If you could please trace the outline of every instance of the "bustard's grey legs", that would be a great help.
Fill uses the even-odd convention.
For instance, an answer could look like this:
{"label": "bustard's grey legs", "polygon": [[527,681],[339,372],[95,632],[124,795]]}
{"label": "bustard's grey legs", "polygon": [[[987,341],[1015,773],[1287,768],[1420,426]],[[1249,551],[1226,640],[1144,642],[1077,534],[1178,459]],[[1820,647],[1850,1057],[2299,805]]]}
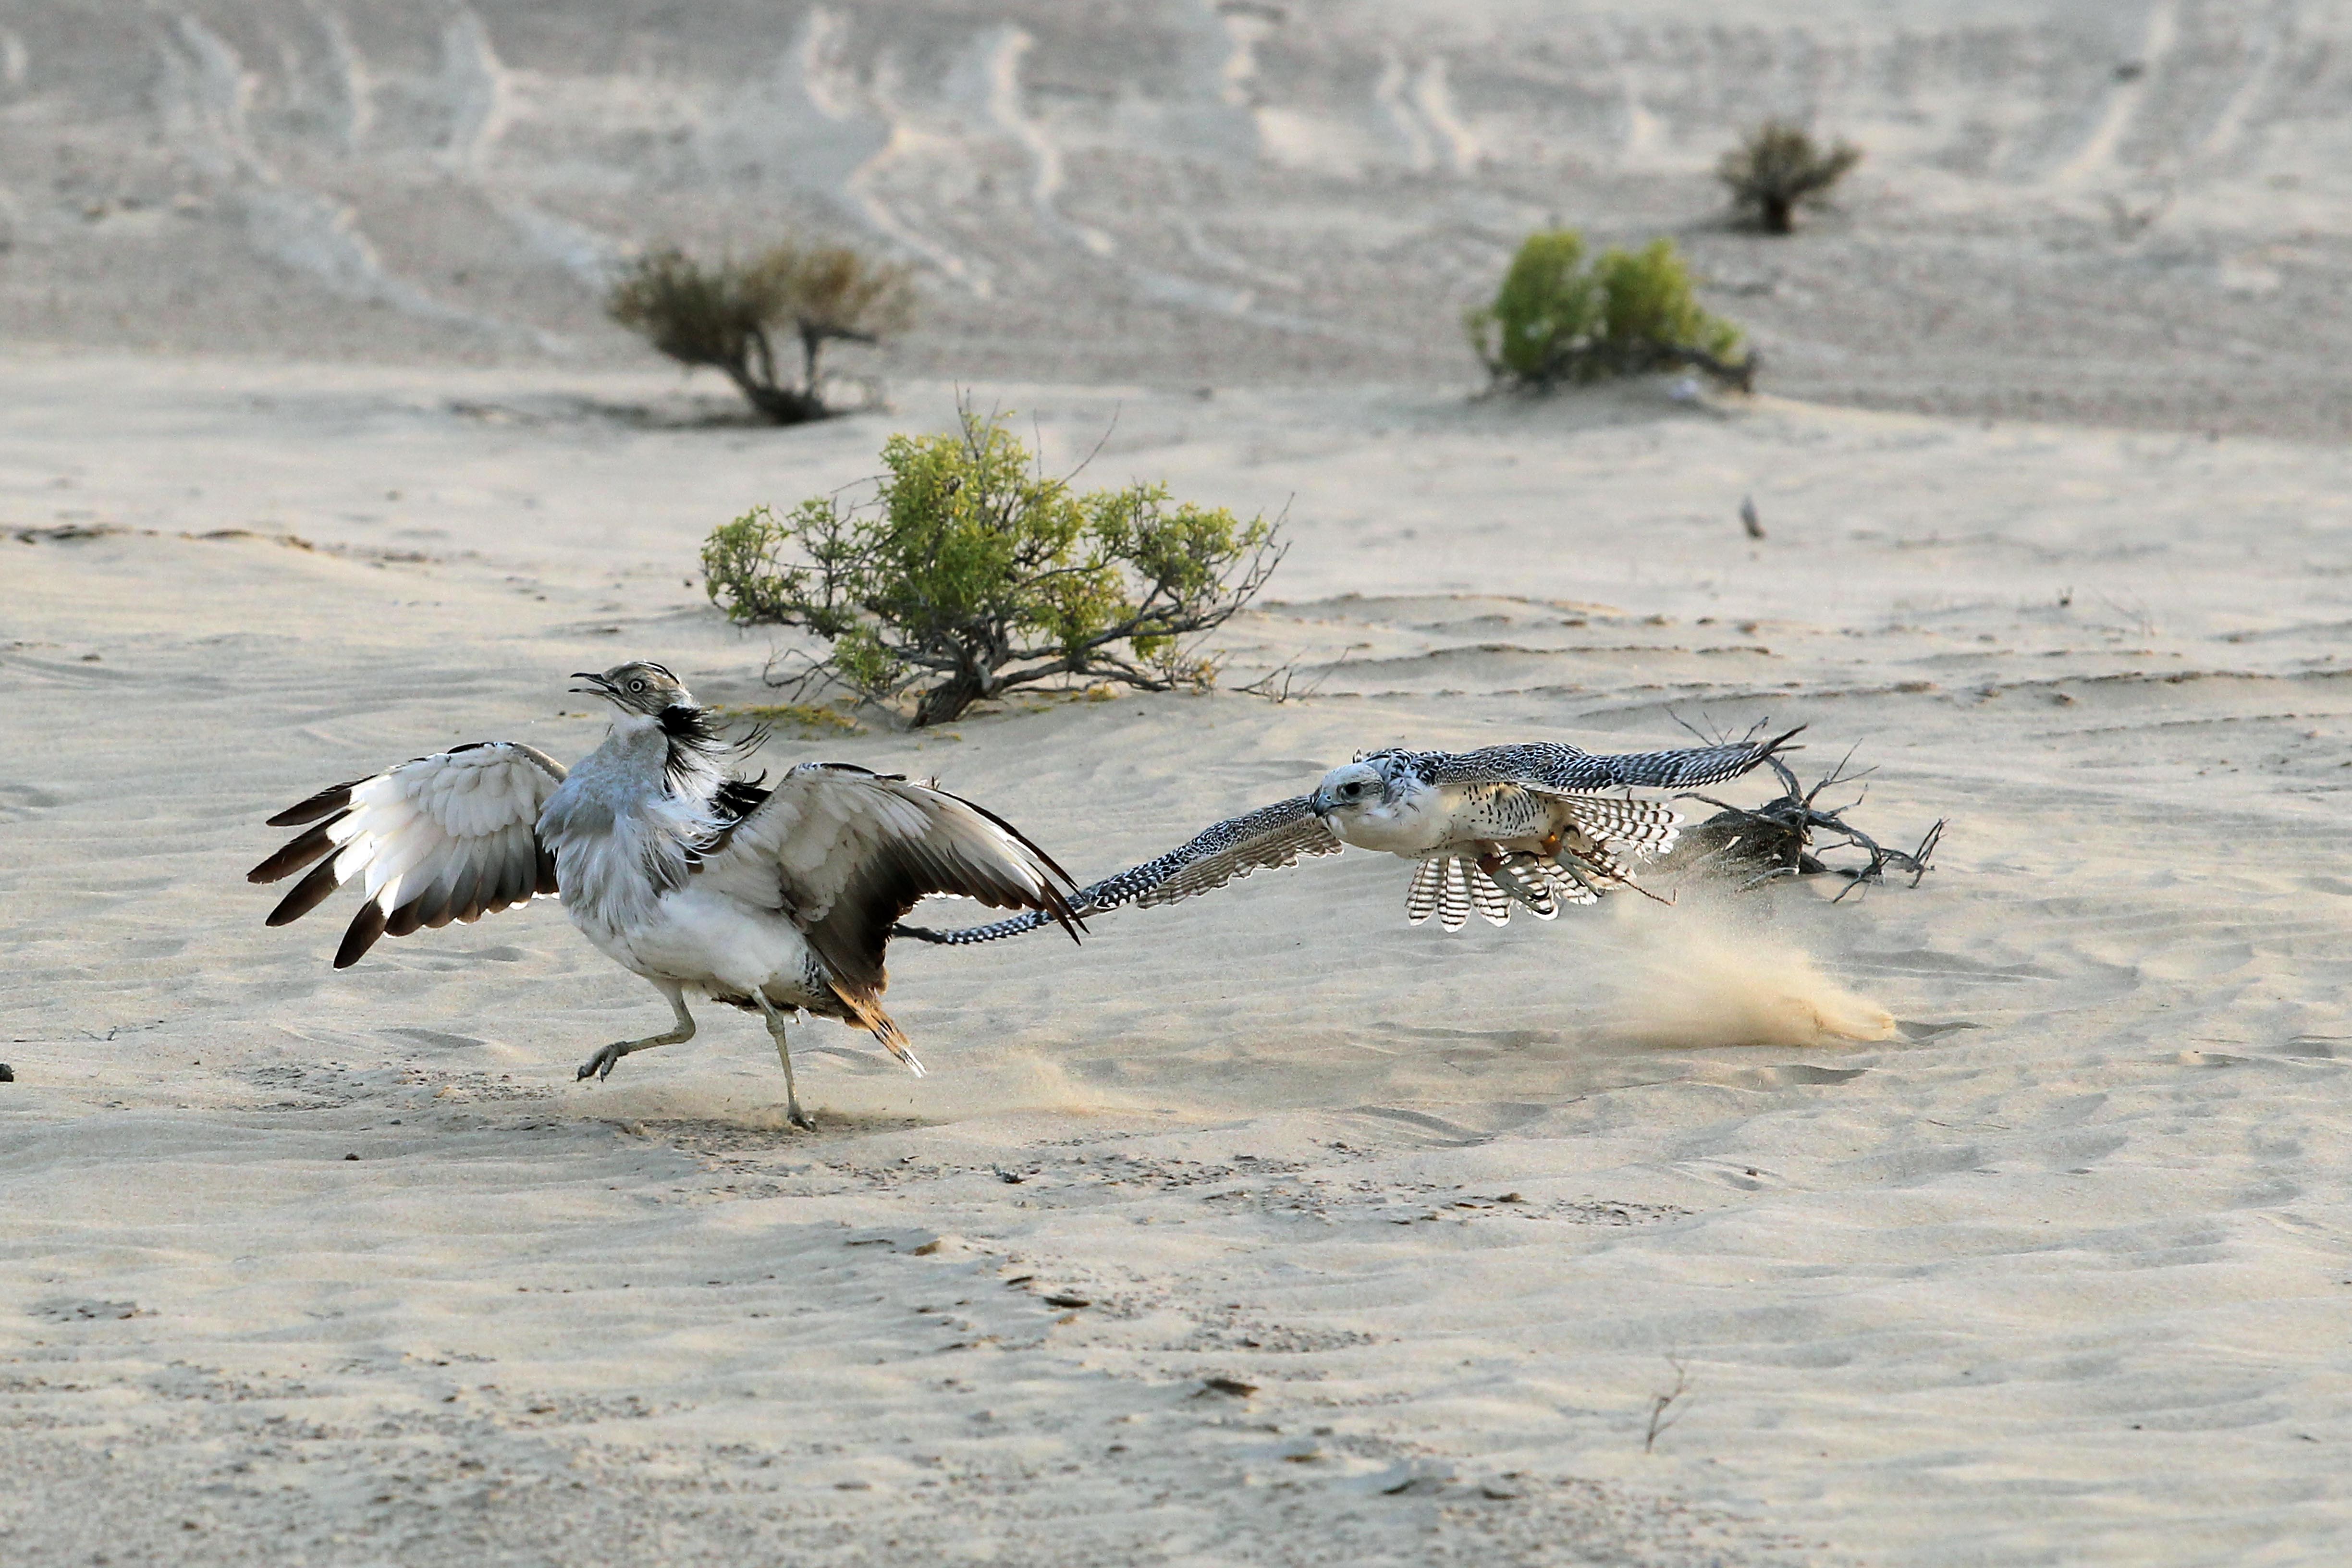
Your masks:
{"label": "bustard's grey legs", "polygon": [[670,1002],[675,1015],[674,1028],[664,1034],[608,1044],[581,1065],[577,1070],[576,1080],[584,1080],[593,1076],[605,1079],[622,1057],[642,1049],[689,1041],[696,1034],[696,1025],[685,1004],[682,987],[675,983],[652,982]]}
{"label": "bustard's grey legs", "polygon": [[786,1021],[782,1013],[761,993],[755,990],[753,994],[765,1016],[769,1030],[775,1044],[786,1079],[788,1101],[788,1115],[792,1123],[805,1130],[814,1130],[814,1122],[802,1110],[797,1100],[793,1071],[789,1053],[786,1034]]}

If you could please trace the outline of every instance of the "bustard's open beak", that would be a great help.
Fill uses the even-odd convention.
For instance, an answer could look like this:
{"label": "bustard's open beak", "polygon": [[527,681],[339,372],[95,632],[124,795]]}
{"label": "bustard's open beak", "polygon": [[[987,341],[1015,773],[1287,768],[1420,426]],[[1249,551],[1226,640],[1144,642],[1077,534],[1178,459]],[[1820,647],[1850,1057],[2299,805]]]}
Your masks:
{"label": "bustard's open beak", "polygon": [[571,679],[589,683],[585,686],[576,686],[569,689],[571,693],[598,696],[610,700],[614,696],[614,687],[606,677],[597,672],[572,672]]}

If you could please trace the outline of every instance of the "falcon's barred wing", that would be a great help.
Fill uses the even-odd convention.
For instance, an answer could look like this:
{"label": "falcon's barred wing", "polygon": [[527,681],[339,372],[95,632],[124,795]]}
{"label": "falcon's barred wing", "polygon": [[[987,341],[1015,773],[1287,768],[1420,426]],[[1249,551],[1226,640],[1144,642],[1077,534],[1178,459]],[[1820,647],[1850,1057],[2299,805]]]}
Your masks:
{"label": "falcon's barred wing", "polygon": [[1293,866],[1301,855],[1318,856],[1340,852],[1343,846],[1301,795],[1212,826],[1176,851],[1097,885],[1110,894],[1110,905],[1133,901],[1141,908],[1171,903],[1213,889],[1258,868]]}
{"label": "falcon's barred wing", "polygon": [[475,919],[557,890],[554,858],[537,839],[534,826],[545,803],[566,776],[562,764],[530,745],[481,742],[411,761],[368,778],[330,787],[268,819],[274,827],[315,824],[247,874],[251,883],[272,883],[323,859],[267,917],[269,926],[288,924],[320,905],[343,882],[363,875],[366,899],[340,944],[333,966],[350,967],[380,938]]}
{"label": "falcon's barred wing", "polygon": [[[1093,915],[1130,903],[1146,906],[1171,903],[1220,887],[1257,868],[1291,866],[1301,857],[1338,853],[1343,847],[1302,796],[1286,800],[1210,827],[1176,850],[1080,889],[1072,903],[1079,916]],[[901,926],[897,933],[936,943],[961,945],[1019,935],[1044,923],[1042,916],[1030,914],[985,925],[949,931]]]}
{"label": "falcon's barred wing", "polygon": [[1045,852],[994,814],[949,793],[845,763],[798,764],[706,856],[698,873],[730,894],[789,913],[852,1005],[868,1003],[885,987],[884,951],[896,921],[927,894],[961,894],[993,907],[1033,910],[1038,923],[1054,921],[1077,937],[1070,879]]}
{"label": "falcon's barred wing", "polygon": [[1782,751],[1803,726],[1769,740],[1621,755],[1597,755],[1568,744],[1542,742],[1490,747],[1462,753],[1423,753],[1424,775],[1438,784],[1512,783],[1543,793],[1580,793],[1617,787],[1693,789],[1726,781],[1748,772]]}

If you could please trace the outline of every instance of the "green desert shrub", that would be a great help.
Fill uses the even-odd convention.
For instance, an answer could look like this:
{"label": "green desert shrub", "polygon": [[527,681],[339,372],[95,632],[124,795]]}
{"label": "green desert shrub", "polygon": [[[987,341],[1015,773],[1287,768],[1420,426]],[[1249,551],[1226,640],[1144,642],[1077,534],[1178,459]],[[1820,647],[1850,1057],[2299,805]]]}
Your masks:
{"label": "green desert shrub", "polygon": [[879,702],[912,696],[916,726],[952,721],[974,701],[1056,677],[1116,682],[1152,691],[1213,685],[1216,668],[1185,640],[1221,625],[1258,594],[1285,552],[1275,526],[1260,519],[1242,523],[1229,510],[1173,503],[1163,485],[1077,491],[1066,480],[1045,477],[1000,421],[965,411],[954,436],[891,437],[882,451],[883,474],[863,498],[813,497],[782,516],[761,506],[712,532],[702,553],[709,595],[735,622],[803,627],[827,645],[814,669]]}
{"label": "green desert shrub", "polygon": [[[915,301],[908,270],[845,247],[778,246],[751,261],[704,264],[672,247],[655,251],[636,261],[616,280],[605,302],[611,319],[643,336],[658,351],[688,365],[714,367],[728,375],[759,415],[782,425],[827,416],[820,359],[830,341],[874,342],[910,323]],[[775,337],[796,336],[803,354],[799,380],[779,375]]]}
{"label": "green desert shrub", "polygon": [[1533,234],[1520,246],[1492,302],[1469,311],[1465,321],[1473,345],[1498,384],[1547,391],[1557,384],[1691,366],[1745,389],[1752,384],[1754,356],[1733,359],[1742,339],[1738,328],[1700,309],[1685,266],[1671,242],[1663,238],[1637,251],[1612,249],[1589,261],[1581,236],[1569,229]]}
{"label": "green desert shrub", "polygon": [[1861,150],[1843,141],[1829,148],[1821,148],[1802,127],[1782,121],[1768,121],[1743,138],[1741,145],[1726,153],[1717,165],[1717,177],[1731,192],[1735,210],[1753,219],[1767,234],[1791,234],[1797,207],[1820,200],[1862,159]]}

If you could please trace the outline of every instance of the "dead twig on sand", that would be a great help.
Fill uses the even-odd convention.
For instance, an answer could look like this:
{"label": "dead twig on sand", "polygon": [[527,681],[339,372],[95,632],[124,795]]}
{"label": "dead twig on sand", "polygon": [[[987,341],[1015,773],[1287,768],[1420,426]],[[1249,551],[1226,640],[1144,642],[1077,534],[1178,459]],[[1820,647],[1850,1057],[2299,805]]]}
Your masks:
{"label": "dead twig on sand", "polygon": [[1685,1400],[1689,1392],[1689,1379],[1686,1365],[1677,1358],[1668,1357],[1669,1363],[1676,1374],[1672,1387],[1652,1395],[1643,1447],[1644,1453],[1652,1453],[1659,1437],[1680,1420],[1688,1408],[1685,1403],[1679,1411],[1675,1407]]}
{"label": "dead twig on sand", "polygon": [[[1841,806],[1823,806],[1822,794],[1868,775],[1848,771],[1852,752],[1809,789],[1778,754],[1764,759],[1784,785],[1782,795],[1756,807],[1738,807],[1705,795],[1686,796],[1717,807],[1717,814],[1685,830],[1661,866],[1677,868],[1709,867],[1733,877],[1740,891],[1790,876],[1836,875],[1849,879],[1839,899],[1864,884],[1884,882],[1888,870],[1908,875],[1915,889],[1927,871],[1948,821],[1938,818],[1912,850],[1889,848],[1844,819],[1866,796],[1866,789]],[[1859,851],[1861,864],[1833,865],[1823,857],[1840,850]]]}
{"label": "dead twig on sand", "polygon": [[[1237,693],[1261,697],[1276,705],[1309,699],[1318,693],[1325,680],[1347,662],[1352,650],[1343,650],[1339,659],[1318,667],[1305,666],[1297,660],[1287,661],[1270,669],[1256,680],[1233,689]],[[1301,686],[1298,681],[1310,667],[1318,669],[1312,680]]]}

